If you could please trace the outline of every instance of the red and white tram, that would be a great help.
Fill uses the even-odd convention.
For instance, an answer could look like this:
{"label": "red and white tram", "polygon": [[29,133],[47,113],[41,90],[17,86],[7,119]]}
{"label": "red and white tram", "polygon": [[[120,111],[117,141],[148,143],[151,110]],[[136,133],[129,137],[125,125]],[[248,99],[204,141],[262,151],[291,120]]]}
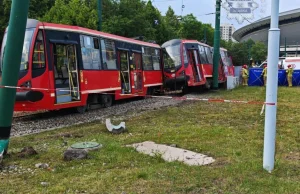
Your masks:
{"label": "red and white tram", "polygon": [[[165,89],[174,90],[184,90],[190,87],[199,86],[205,85],[206,88],[210,88],[212,84],[213,78],[213,58],[212,47],[206,44],[200,42],[196,40],[188,40],[174,39],[164,43],[162,46],[164,63],[164,85]],[[219,84],[226,83],[225,67],[224,69],[225,63],[220,59],[219,70]],[[227,58],[223,58],[226,60],[227,65]]]}
{"label": "red and white tram", "polygon": [[[163,78],[161,66],[161,50],[159,45],[118,36],[75,26],[39,22],[39,21],[28,18],[23,49],[22,60],[19,75],[18,86],[25,87],[29,89],[18,89],[16,96],[15,111],[23,111],[54,110],[66,108],[75,108],[79,112],[83,112],[94,105],[111,106],[113,101],[121,99],[134,97],[137,95],[142,96],[162,89],[163,82]],[[5,32],[1,51],[0,66],[2,66],[3,56],[5,52],[6,38]]]}

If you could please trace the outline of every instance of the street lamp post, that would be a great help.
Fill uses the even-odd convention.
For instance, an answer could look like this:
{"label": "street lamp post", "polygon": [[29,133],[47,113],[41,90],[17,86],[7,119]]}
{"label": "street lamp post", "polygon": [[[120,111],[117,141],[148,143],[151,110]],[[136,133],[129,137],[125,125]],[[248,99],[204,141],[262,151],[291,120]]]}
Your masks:
{"label": "street lamp post", "polygon": [[278,27],[279,19],[279,0],[272,0],[271,15],[271,27],[269,31],[268,48],[268,67],[267,76],[266,99],[266,106],[265,121],[264,140],[263,163],[263,168],[269,172],[270,172],[274,169],[275,155],[275,149],[276,127],[277,101],[278,79],[278,64],[279,52],[280,30]]}

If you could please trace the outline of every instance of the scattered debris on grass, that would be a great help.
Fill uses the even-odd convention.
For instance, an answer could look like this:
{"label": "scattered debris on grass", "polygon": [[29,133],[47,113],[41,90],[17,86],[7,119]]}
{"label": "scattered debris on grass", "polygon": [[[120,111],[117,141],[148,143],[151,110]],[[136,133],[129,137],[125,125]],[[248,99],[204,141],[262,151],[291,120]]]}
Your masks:
{"label": "scattered debris on grass", "polygon": [[192,165],[196,165],[198,166],[203,165],[207,165],[213,163],[215,160],[211,157],[184,149],[174,147],[175,144],[171,144],[174,146],[169,146],[161,144],[157,144],[153,142],[149,141],[145,141],[147,142],[138,143],[130,145],[127,145],[127,147],[133,147],[139,152],[150,155],[150,156],[154,156],[158,154],[166,161],[170,162],[175,161],[179,161],[191,166]]}
{"label": "scattered debris on grass", "polygon": [[87,151],[83,149],[67,149],[64,153],[64,160],[67,161],[75,160],[86,159],[88,158],[88,151]]}
{"label": "scattered debris on grass", "polygon": [[37,151],[32,148],[34,147],[25,147],[20,151],[22,152],[17,153],[17,156],[20,158],[24,158],[30,156],[39,154],[36,152]]}
{"label": "scattered debris on grass", "polygon": [[108,130],[110,132],[115,134],[119,134],[125,132],[126,128],[125,126],[125,122],[122,122],[118,125],[114,125],[112,124],[110,119],[106,119],[106,127]]}
{"label": "scattered debris on grass", "polygon": [[49,167],[50,166],[46,163],[37,163],[39,164],[35,164],[36,169],[37,168],[48,169]]}

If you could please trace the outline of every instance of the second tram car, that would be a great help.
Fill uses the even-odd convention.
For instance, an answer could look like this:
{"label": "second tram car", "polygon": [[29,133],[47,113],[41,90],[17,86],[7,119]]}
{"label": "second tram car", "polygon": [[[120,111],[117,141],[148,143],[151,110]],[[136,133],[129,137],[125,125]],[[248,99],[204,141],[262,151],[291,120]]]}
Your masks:
{"label": "second tram car", "polygon": [[[174,39],[164,43],[162,46],[163,57],[164,63],[164,85],[165,89],[174,90],[184,90],[190,87],[197,86],[205,86],[206,88],[210,88],[212,84],[213,78],[213,52],[212,47],[206,44],[200,42],[196,40],[188,40]],[[227,75],[232,75],[230,69],[230,74],[228,74],[229,60],[226,49],[220,49],[221,53],[219,68],[218,70],[219,74],[219,84],[225,83]],[[222,55],[226,54],[225,56]]]}
{"label": "second tram car", "polygon": [[[93,106],[111,106],[113,101],[116,100],[149,94],[162,89],[163,81],[161,62],[161,50],[159,45],[118,36],[75,26],[40,22],[32,19],[28,19],[25,36],[18,85],[27,89],[17,89],[15,111],[23,111],[54,110],[66,108],[74,108],[79,112],[83,112]],[[0,60],[0,66],[2,64],[6,43],[6,33],[5,33],[2,46]]]}

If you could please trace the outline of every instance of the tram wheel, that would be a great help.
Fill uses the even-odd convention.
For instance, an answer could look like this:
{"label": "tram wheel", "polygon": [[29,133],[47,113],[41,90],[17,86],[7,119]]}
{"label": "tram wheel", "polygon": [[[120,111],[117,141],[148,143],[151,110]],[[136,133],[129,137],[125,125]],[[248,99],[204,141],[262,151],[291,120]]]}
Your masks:
{"label": "tram wheel", "polygon": [[101,98],[101,104],[106,108],[112,106],[113,102],[113,96],[111,95],[102,95]]}
{"label": "tram wheel", "polygon": [[85,113],[88,109],[88,105],[86,105],[84,106],[76,107],[76,112],[81,114]]}

